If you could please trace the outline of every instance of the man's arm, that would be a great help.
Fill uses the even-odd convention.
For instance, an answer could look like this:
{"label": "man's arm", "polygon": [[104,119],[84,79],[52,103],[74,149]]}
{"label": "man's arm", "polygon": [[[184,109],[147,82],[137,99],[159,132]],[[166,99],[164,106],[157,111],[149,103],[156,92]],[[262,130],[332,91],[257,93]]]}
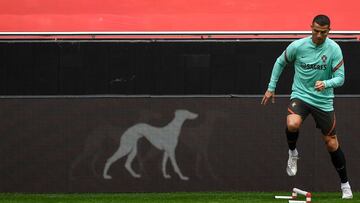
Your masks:
{"label": "man's arm", "polygon": [[336,52],[333,59],[331,64],[332,72],[332,78],[328,80],[320,81],[316,81],[315,85],[315,89],[318,91],[321,91],[325,89],[326,88],[335,88],[343,85],[345,79],[344,66],[343,58],[342,53],[340,47],[337,47]]}
{"label": "man's arm", "polygon": [[268,85],[268,89],[266,90],[273,92],[275,91],[277,83],[282,72],[287,63],[287,59],[284,59],[287,57],[286,50],[285,50],[281,56],[277,58],[277,59],[273,67],[273,68],[269,84]]}
{"label": "man's arm", "polygon": [[336,55],[333,61],[332,65],[333,69],[332,67],[333,74],[332,72],[332,78],[324,81],[325,88],[334,88],[342,86],[345,80],[345,75],[343,57],[340,49]]}
{"label": "man's arm", "polygon": [[295,54],[296,50],[293,41],[287,48],[277,59],[273,67],[273,68],[270,80],[267,91],[266,91],[262,100],[261,104],[266,105],[269,99],[272,98],[272,103],[274,103],[275,91],[277,83],[281,74],[288,63],[292,62],[295,58]]}

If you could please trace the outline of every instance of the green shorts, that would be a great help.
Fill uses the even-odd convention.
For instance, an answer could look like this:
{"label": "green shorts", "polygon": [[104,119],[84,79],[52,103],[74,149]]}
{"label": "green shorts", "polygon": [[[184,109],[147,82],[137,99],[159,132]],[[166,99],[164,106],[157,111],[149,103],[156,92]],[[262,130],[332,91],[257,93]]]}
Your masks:
{"label": "green shorts", "polygon": [[303,122],[310,113],[313,117],[316,123],[316,127],[320,129],[323,134],[323,135],[328,136],[336,135],[336,121],[335,112],[333,111],[327,112],[319,109],[299,99],[295,98],[290,101],[290,103],[288,107],[288,114],[296,114],[302,117]]}

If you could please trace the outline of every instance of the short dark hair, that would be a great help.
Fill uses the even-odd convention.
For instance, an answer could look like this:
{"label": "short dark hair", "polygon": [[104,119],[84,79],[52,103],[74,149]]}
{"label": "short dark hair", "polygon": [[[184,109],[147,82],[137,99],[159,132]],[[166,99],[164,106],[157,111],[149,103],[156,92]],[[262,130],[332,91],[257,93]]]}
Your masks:
{"label": "short dark hair", "polygon": [[328,25],[330,28],[330,20],[328,16],[324,15],[320,14],[322,15],[318,15],[314,17],[313,22],[313,23],[315,22],[321,26],[323,26]]}

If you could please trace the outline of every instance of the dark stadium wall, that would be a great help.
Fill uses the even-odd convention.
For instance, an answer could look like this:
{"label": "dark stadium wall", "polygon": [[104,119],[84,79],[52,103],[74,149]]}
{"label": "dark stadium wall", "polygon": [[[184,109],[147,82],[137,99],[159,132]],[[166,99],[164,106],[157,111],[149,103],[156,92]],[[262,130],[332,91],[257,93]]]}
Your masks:
{"label": "dark stadium wall", "polygon": [[[278,57],[289,43],[288,41],[260,42],[255,40],[251,41],[228,42],[224,41],[213,42],[209,41],[195,42],[80,42],[7,42],[2,42],[0,48],[0,95],[76,95],[99,94],[146,95],[177,95],[200,94],[206,95],[223,94],[263,94],[267,86],[273,64]],[[343,87],[336,89],[336,94],[360,94],[360,87],[356,81],[360,81],[359,56],[360,50],[359,41],[339,42],[343,50],[346,75],[346,81]],[[289,94],[292,80],[293,69],[290,65],[281,77],[277,90],[277,94]]]}
{"label": "dark stadium wall", "polygon": [[[260,106],[260,97],[224,98],[122,98],[118,97],[96,98],[69,98],[1,98],[0,103],[0,132],[1,136],[0,149],[0,192],[35,192],[39,193],[76,192],[160,192],[183,191],[286,191],[295,186],[311,191],[339,191],[339,180],[321,138],[321,134],[309,117],[304,124],[298,146],[301,155],[297,177],[287,177],[285,170],[287,155],[287,146],[284,133],[284,127],[288,98],[282,97],[277,98],[276,103],[266,107]],[[335,103],[337,120],[337,131],[341,141],[341,145],[347,157],[348,172],[353,189],[360,187],[359,135],[360,127],[353,124],[360,116],[359,98],[337,98]],[[176,162],[183,176],[176,174],[170,159],[163,165],[164,149]],[[102,173],[109,158],[114,158],[107,173],[113,179],[105,179]],[[135,174],[130,174],[125,167],[127,159]],[[162,170],[166,170],[169,176],[163,176]],[[125,156],[121,157],[121,151],[127,152]],[[171,156],[171,149],[176,153]]]}

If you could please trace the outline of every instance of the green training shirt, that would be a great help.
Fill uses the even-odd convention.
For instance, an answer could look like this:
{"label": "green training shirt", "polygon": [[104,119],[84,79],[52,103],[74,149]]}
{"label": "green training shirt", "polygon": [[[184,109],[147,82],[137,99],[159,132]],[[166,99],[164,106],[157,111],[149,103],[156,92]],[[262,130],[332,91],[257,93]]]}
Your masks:
{"label": "green training shirt", "polygon": [[[333,99],[334,97],[333,88],[341,86],[344,82],[345,77],[344,72],[344,66],[342,53],[341,49],[337,43],[331,39],[327,38],[325,40],[320,46],[312,42],[311,36],[293,41],[277,59],[274,65],[268,89],[270,91],[275,91],[276,85],[281,74],[284,68],[287,64],[292,62],[294,63],[295,71],[292,88],[291,99],[297,98],[324,111],[333,111]],[[315,81],[324,81],[325,85],[325,89],[322,91],[315,90]]]}

